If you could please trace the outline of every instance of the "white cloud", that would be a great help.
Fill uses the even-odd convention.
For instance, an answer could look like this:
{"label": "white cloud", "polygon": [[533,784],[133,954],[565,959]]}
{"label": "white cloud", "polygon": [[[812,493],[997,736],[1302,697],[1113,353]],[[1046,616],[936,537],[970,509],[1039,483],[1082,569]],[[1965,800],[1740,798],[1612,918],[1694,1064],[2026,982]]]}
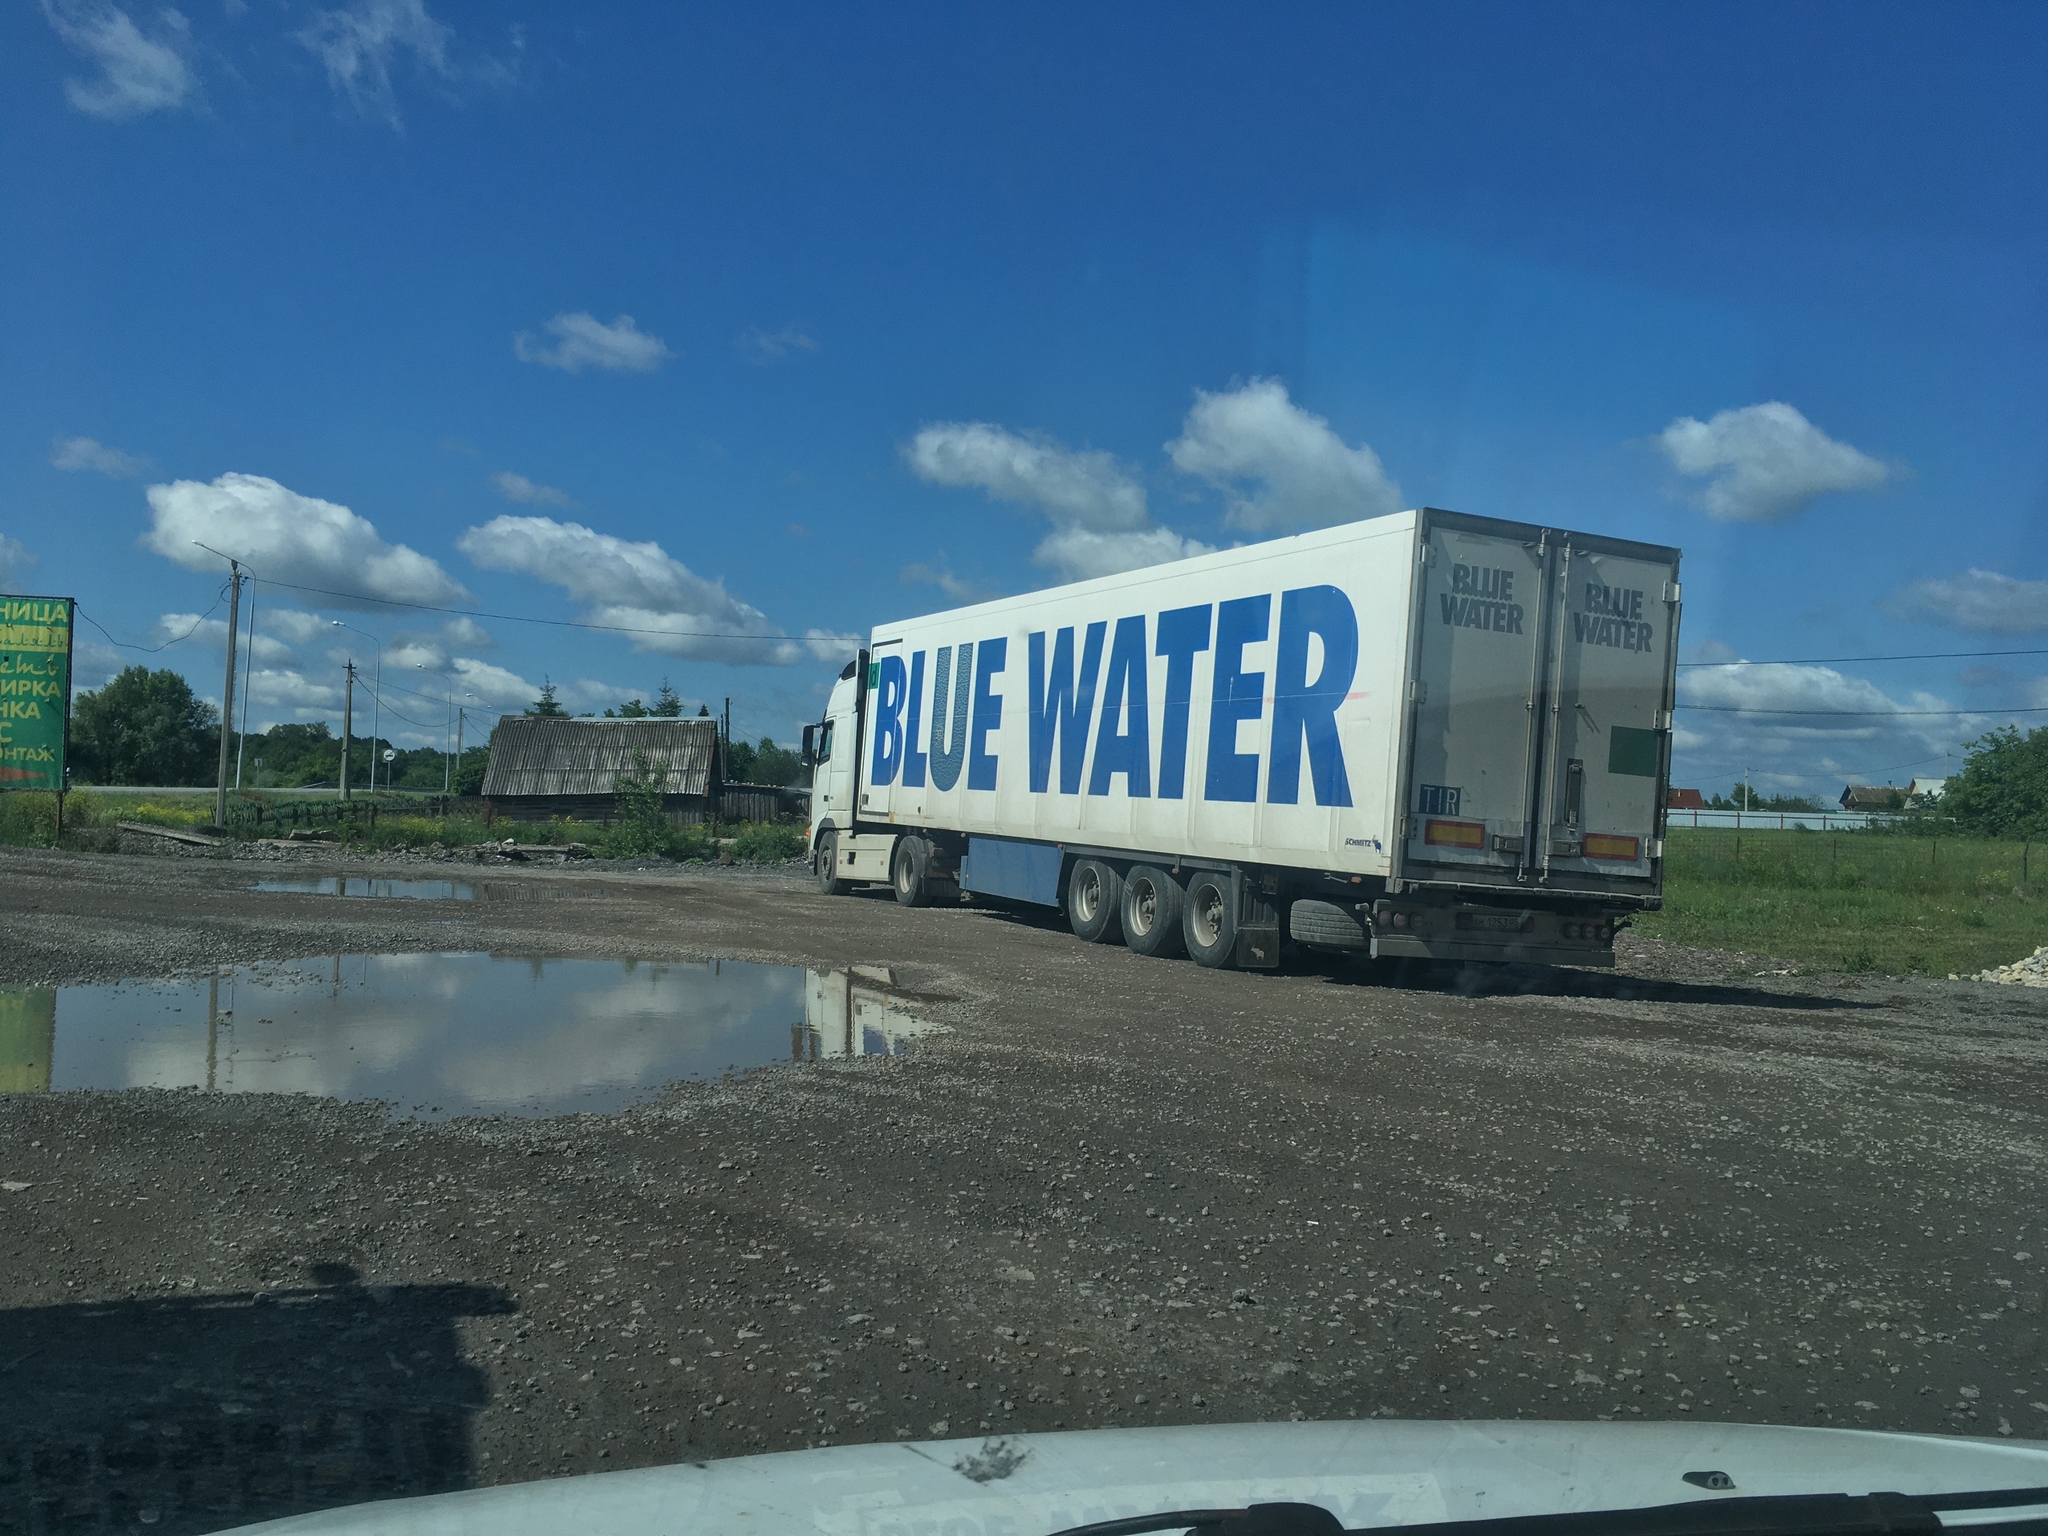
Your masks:
{"label": "white cloud", "polygon": [[1034,563],[1054,571],[1069,581],[1117,574],[1213,552],[1213,547],[1177,534],[1164,527],[1155,526],[1144,530],[1106,533],[1075,527],[1054,530],[1037,546],[1031,557]]}
{"label": "white cloud", "polygon": [[70,471],[90,470],[114,478],[131,478],[142,474],[148,466],[147,461],[99,443],[87,436],[53,440],[50,462],[54,468]]}
{"label": "white cloud", "polygon": [[942,486],[978,488],[997,500],[1036,507],[1053,522],[1053,530],[1033,552],[1032,561],[1070,580],[1107,575],[1209,552],[1209,546],[1184,538],[1152,522],[1144,488],[1111,454],[1096,450],[1071,450],[1041,434],[1022,435],[989,423],[937,423],[921,429],[903,452],[918,477]]}
{"label": "white cloud", "polygon": [[805,631],[804,644],[814,658],[822,662],[842,663],[855,657],[867,638],[859,634],[835,632],[813,628]]}
{"label": "white cloud", "polygon": [[[253,731],[267,728],[256,723],[258,711],[288,711],[295,720],[333,719],[338,722],[343,703],[343,690],[338,680],[332,683],[315,682],[297,669],[263,667],[254,671],[248,680],[247,693]],[[358,697],[358,714],[367,699]]]}
{"label": "white cloud", "polygon": [[1674,782],[1722,793],[1751,769],[1758,791],[1818,795],[1831,804],[1844,782],[1884,782],[1886,765],[1904,765],[1903,772],[1937,771],[1945,751],[1960,757],[1961,747],[1997,722],[1998,715],[1933,713],[1953,708],[1940,695],[1920,692],[1895,697],[1874,684],[1819,665],[1689,666],[1679,673],[1680,705],[1674,731]]}
{"label": "white cloud", "polygon": [[541,344],[529,333],[522,332],[514,337],[514,350],[520,360],[577,373],[586,367],[629,372],[652,372],[673,354],[661,339],[638,329],[632,315],[619,315],[608,327],[586,312],[557,314],[543,328],[558,340],[552,348]]}
{"label": "white cloud", "polygon": [[487,649],[495,647],[496,641],[483,627],[468,617],[456,617],[443,624],[441,632],[448,644],[473,649]]}
{"label": "white cloud", "polygon": [[[226,620],[217,618],[204,618],[194,613],[165,613],[151,626],[151,639],[159,644],[187,642],[217,653],[224,652],[227,634]],[[246,626],[238,634],[238,656],[251,656],[259,664],[291,661],[294,656],[292,646],[259,631],[252,642]]]}
{"label": "white cloud", "polygon": [[780,360],[794,352],[808,352],[817,350],[818,342],[794,325],[787,325],[775,333],[767,333],[756,327],[751,327],[736,339],[735,345],[745,360],[760,366],[766,366]]}
{"label": "white cloud", "polygon": [[346,96],[359,114],[385,122],[395,130],[402,127],[391,79],[392,69],[402,56],[409,55],[418,68],[444,78],[451,74],[447,54],[454,32],[428,14],[422,0],[356,0],[356,4],[317,13],[313,24],[298,35],[299,41],[321,57],[332,89]]}
{"label": "white cloud", "polygon": [[155,519],[142,544],[164,557],[192,569],[218,569],[220,558],[197,547],[196,540],[240,559],[264,580],[321,589],[337,607],[375,607],[374,598],[399,603],[442,604],[466,598],[464,590],[431,558],[381,539],[373,525],[344,506],[299,494],[266,477],[229,472],[209,484],[186,480],[151,486],[146,493]]}
{"label": "white cloud", "polygon": [[19,576],[38,563],[35,556],[17,540],[4,534],[0,534],[0,587],[7,587]]}
{"label": "white cloud", "polygon": [[935,587],[960,604],[975,603],[997,595],[994,591],[985,590],[955,574],[942,560],[936,565],[924,562],[911,562],[899,568],[898,579],[901,584]]}
{"label": "white cloud", "polygon": [[906,450],[906,458],[920,478],[942,486],[979,488],[996,499],[1039,507],[1059,525],[1085,527],[1101,531],[1135,531],[1151,527],[1144,488],[1107,452],[1069,450],[1043,434],[1021,435],[988,423],[939,423],[921,429]]}
{"label": "white cloud", "polygon": [[1256,379],[1233,391],[1213,393],[1200,391],[1184,422],[1181,437],[1165,446],[1176,468],[1202,478],[1227,495],[1226,524],[1257,532],[1325,526],[1402,511],[1402,494],[1369,446],[1348,447],[1323,418],[1294,405],[1279,379]]}
{"label": "white cloud", "polygon": [[1920,693],[1905,703],[1893,699],[1874,684],[1823,666],[1778,663],[1750,665],[1704,665],[1682,670],[1679,689],[1682,703],[1725,710],[1815,712],[1801,717],[1801,725],[1825,731],[1853,731],[1866,728],[1870,720],[1915,709],[1945,709],[1940,699]]}
{"label": "white cloud", "polygon": [[506,669],[474,658],[457,656],[450,664],[458,685],[458,702],[463,692],[474,694],[485,709],[501,713],[517,713],[539,696],[540,685],[529,681]]}
{"label": "white cloud", "polygon": [[585,606],[585,621],[639,632],[631,636],[636,649],[698,659],[785,665],[801,659],[804,647],[718,583],[697,576],[653,542],[631,543],[584,526],[543,517],[502,516],[465,532],[456,547],[483,569],[523,573],[559,586]]}
{"label": "white cloud", "polygon": [[[448,657],[445,650],[429,641],[406,639],[384,646],[384,660],[395,678],[403,678],[406,673],[422,668],[439,671],[446,668]],[[413,687],[409,681],[404,686]]]}
{"label": "white cloud", "polygon": [[191,43],[189,23],[177,10],[166,8],[158,12],[156,25],[146,33],[125,10],[105,0],[43,0],[43,12],[52,27],[73,51],[101,69],[98,79],[65,79],[66,96],[77,110],[109,120],[126,120],[199,100],[198,80],[189,62]]}
{"label": "white cloud", "polygon": [[1798,514],[1824,493],[1877,489],[1893,474],[1886,465],[1824,434],[1788,403],[1770,402],[1720,412],[1704,423],[1692,417],[1677,418],[1660,433],[1658,443],[1678,472],[1689,477],[1715,477],[1692,502],[1717,522],[1781,522]]}
{"label": "white cloud", "polygon": [[331,621],[306,611],[286,608],[262,608],[254,621],[259,632],[270,634],[294,646],[332,639],[333,631]]}
{"label": "white cloud", "polygon": [[556,488],[531,481],[526,477],[510,471],[501,471],[490,477],[492,483],[505,498],[518,503],[553,506],[565,509],[574,509],[579,504],[566,493]]}
{"label": "white cloud", "polygon": [[1953,577],[1925,578],[1900,589],[1883,600],[1879,606],[1897,618],[1931,622],[1964,634],[2017,635],[2048,630],[2048,581],[2018,579],[1996,572],[1973,568]]}

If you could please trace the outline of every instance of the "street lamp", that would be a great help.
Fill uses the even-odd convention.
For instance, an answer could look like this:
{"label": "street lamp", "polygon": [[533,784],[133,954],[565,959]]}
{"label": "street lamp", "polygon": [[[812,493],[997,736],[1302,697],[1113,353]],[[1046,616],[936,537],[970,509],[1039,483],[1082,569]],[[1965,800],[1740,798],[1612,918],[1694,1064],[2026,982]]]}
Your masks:
{"label": "street lamp", "polygon": [[331,625],[346,629],[363,637],[371,639],[377,654],[375,685],[373,691],[373,746],[370,756],[372,775],[371,791],[376,792],[376,774],[378,751],[374,743],[381,740],[381,642],[377,637],[338,620],[333,620]]}
{"label": "street lamp", "polygon": [[[456,731],[456,709],[453,703],[452,679],[446,673],[416,662],[415,669],[440,678],[444,683],[447,691],[444,698],[444,795],[450,793],[452,786],[452,758],[447,741]],[[477,696],[465,690],[465,697],[474,700]]]}

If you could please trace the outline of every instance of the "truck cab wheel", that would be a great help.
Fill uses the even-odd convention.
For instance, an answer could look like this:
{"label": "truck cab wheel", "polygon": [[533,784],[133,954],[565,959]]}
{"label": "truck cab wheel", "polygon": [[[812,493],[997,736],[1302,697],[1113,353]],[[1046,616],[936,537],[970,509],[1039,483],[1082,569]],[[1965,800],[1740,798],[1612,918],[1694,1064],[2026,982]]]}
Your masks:
{"label": "truck cab wheel", "polygon": [[1066,905],[1071,927],[1076,935],[1089,942],[1112,943],[1122,936],[1120,913],[1124,881],[1111,866],[1096,860],[1081,860],[1075,864],[1069,876]]}
{"label": "truck cab wheel", "polygon": [[892,859],[892,882],[897,902],[906,907],[924,907],[932,901],[931,883],[928,878],[929,846],[921,838],[905,836],[899,839]]}
{"label": "truck cab wheel", "polygon": [[837,876],[838,857],[836,832],[827,829],[818,840],[815,858],[815,867],[820,894],[831,896],[846,895],[851,884]]}
{"label": "truck cab wheel", "polygon": [[1186,888],[1182,927],[1187,953],[1199,964],[1208,968],[1228,968],[1233,966],[1237,935],[1237,926],[1232,900],[1232,881],[1228,874],[1203,871],[1195,874]]}
{"label": "truck cab wheel", "polygon": [[1149,957],[1171,957],[1184,951],[1183,915],[1184,895],[1180,884],[1165,871],[1152,865],[1135,865],[1125,877],[1121,915],[1125,944],[1135,953]]}

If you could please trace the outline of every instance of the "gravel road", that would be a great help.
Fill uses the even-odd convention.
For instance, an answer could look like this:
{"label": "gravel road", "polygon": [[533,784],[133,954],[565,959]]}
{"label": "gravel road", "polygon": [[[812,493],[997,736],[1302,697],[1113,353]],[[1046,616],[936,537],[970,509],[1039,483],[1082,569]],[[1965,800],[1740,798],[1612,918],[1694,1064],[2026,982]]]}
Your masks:
{"label": "gravel road", "polygon": [[[881,896],[823,899],[792,870],[494,869],[525,899],[460,902],[258,894],[240,860],[0,851],[0,983],[53,985],[187,974],[268,957],[429,951],[890,967],[918,1010],[953,1027],[910,1056],[804,1064],[676,1088],[618,1115],[399,1122],[377,1107],[302,1097],[149,1090],[0,1095],[0,1532],[195,1531],[357,1499],[805,1445],[1068,1427],[1350,1416],[1706,1418],[2048,1438],[2041,1337],[2048,1244],[2048,995],[1998,985],[1775,974],[1774,962],[1626,940],[1619,974],[1350,968],[1297,957],[1279,974],[1219,974],[1080,943],[1054,923],[981,909],[905,911]],[[348,873],[421,874],[399,859]]]}

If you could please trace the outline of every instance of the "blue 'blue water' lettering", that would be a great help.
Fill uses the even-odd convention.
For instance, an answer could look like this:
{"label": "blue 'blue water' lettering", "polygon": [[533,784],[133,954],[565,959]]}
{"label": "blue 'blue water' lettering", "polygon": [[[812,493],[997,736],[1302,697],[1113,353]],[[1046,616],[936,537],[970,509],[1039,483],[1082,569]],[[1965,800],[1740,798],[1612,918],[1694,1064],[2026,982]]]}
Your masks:
{"label": "blue 'blue water' lettering", "polygon": [[878,787],[892,783],[901,765],[903,740],[902,715],[906,682],[904,665],[899,655],[884,656],[877,664],[879,677],[873,708],[872,729],[874,744],[870,778],[871,784]]}
{"label": "blue 'blue water' lettering", "polygon": [[[1358,638],[1355,613],[1345,593],[1332,586],[1324,585],[1283,592],[1274,678],[1274,719],[1269,757],[1267,802],[1293,804],[1298,800],[1302,747],[1305,738],[1316,804],[1347,807],[1353,804],[1334,715],[1347,697],[1357,664]],[[1310,635],[1320,637],[1323,649],[1321,669],[1313,683],[1307,677]]]}
{"label": "blue 'blue water' lettering", "polygon": [[1271,595],[1262,594],[1218,604],[1211,709],[1204,793],[1205,800],[1251,802],[1257,798],[1259,755],[1235,750],[1239,723],[1263,717],[1264,672],[1242,672],[1244,645],[1266,641],[1270,628]]}
{"label": "blue 'blue water' lettering", "polygon": [[1141,614],[1118,619],[1103,691],[1100,717],[1097,724],[1089,794],[1107,795],[1112,774],[1125,774],[1128,794],[1133,798],[1150,796],[1149,665],[1146,643],[1146,620]]}
{"label": "blue 'blue water' lettering", "polygon": [[[966,643],[959,647],[959,666],[957,679],[951,679],[953,647],[939,647],[935,657],[930,752],[930,772],[933,785],[940,791],[950,791],[958,780],[966,755],[971,674],[974,644]],[[951,745],[946,742],[947,704],[949,693],[952,701]]]}
{"label": "blue 'blue water' lettering", "polygon": [[1088,625],[1078,680],[1074,672],[1074,628],[1059,629],[1054,643],[1050,678],[1046,673],[1044,631],[1028,635],[1028,672],[1029,777],[1031,793],[1046,793],[1050,777],[1051,754],[1056,733],[1060,748],[1060,793],[1079,794],[1100,662],[1107,628],[1106,621]]}
{"label": "blue 'blue water' lettering", "polygon": [[1193,657],[1209,648],[1212,607],[1207,604],[1162,612],[1156,622],[1155,653],[1168,659],[1162,717],[1158,792],[1159,798],[1183,798],[1191,705]]}
{"label": "blue 'blue water' lettering", "polygon": [[903,784],[910,788],[923,787],[926,781],[927,754],[919,745],[922,721],[923,689],[926,655],[925,651],[917,651],[912,656],[908,687],[908,711],[904,737]]}
{"label": "blue 'blue water' lettering", "polygon": [[[1002,699],[991,692],[993,677],[1006,669],[1007,637],[999,637],[982,642],[975,685],[968,786],[972,790],[992,790],[996,788],[998,763],[996,757],[986,751],[986,737],[1001,726]],[[960,686],[965,688],[967,665],[965,658],[969,647],[963,646]]]}

